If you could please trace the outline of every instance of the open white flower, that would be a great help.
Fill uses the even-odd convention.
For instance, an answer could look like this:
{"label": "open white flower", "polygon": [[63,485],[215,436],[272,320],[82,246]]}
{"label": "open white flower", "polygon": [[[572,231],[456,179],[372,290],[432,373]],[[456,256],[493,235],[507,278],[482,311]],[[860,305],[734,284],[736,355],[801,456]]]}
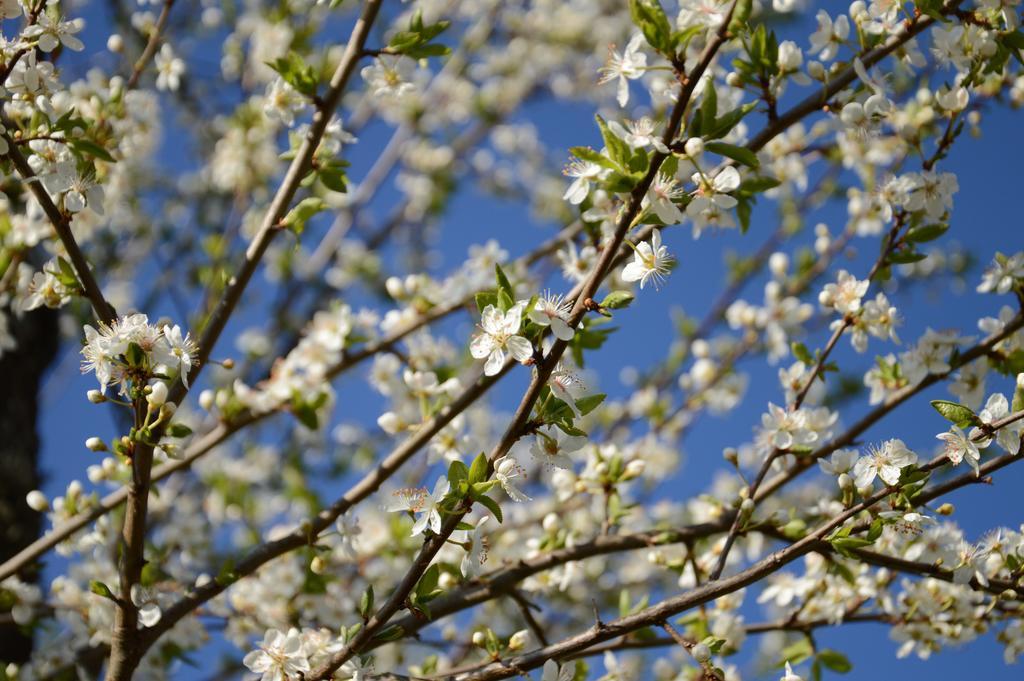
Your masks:
{"label": "open white flower", "polygon": [[587,437],[567,435],[556,428],[545,433],[538,431],[535,441],[531,447],[531,454],[539,461],[546,465],[564,469],[572,470],[572,459],[567,454],[580,450],[587,442]]}
{"label": "open white flower", "polygon": [[407,512],[419,516],[413,526],[411,536],[417,536],[429,527],[432,532],[436,534],[441,530],[441,519],[439,507],[440,503],[448,493],[450,489],[450,483],[446,477],[440,476],[436,482],[433,492],[428,494],[425,488],[404,488],[394,492],[395,500],[384,509],[390,512]]}
{"label": "open white flower", "polygon": [[494,477],[502,488],[511,499],[516,502],[522,502],[531,500],[531,498],[521,491],[514,479],[525,475],[525,470],[513,457],[505,455],[496,460],[494,466]]}
{"label": "open white flower", "polygon": [[477,359],[487,358],[484,369],[485,375],[492,376],[499,373],[505,361],[505,348],[518,361],[522,362],[531,358],[533,354],[533,347],[527,339],[516,334],[520,330],[523,305],[519,303],[505,312],[492,305],[488,305],[482,313],[481,326],[482,332],[473,338],[470,345],[471,355]]}
{"label": "open white flower", "polygon": [[568,323],[572,305],[564,301],[560,295],[545,294],[538,299],[533,309],[528,314],[530,320],[541,326],[549,326],[556,338],[567,342],[573,338],[575,331]]}
{"label": "open white flower", "polygon": [[311,670],[304,648],[300,633],[297,629],[293,628],[285,634],[275,629],[268,630],[258,650],[252,651],[243,658],[243,664],[251,671],[262,674],[259,681],[287,681]]}
{"label": "open white flower", "polygon": [[139,624],[143,627],[153,627],[159,622],[162,616],[162,612],[158,602],[156,592],[139,584],[133,584],[131,590],[131,600],[138,610],[138,616]]}
{"label": "open white flower", "polygon": [[950,431],[938,434],[936,438],[945,441],[944,453],[952,464],[959,465],[965,458],[977,475],[979,471],[980,453],[977,445],[968,437],[960,427],[952,425]]}
{"label": "open white flower", "polygon": [[651,280],[657,288],[663,282],[671,264],[674,258],[668,254],[667,247],[662,244],[660,231],[655,228],[652,233],[650,242],[642,242],[634,247],[634,260],[625,266],[622,272],[622,279],[629,282],[639,281],[641,289]]}
{"label": "open white flower", "polygon": [[879,447],[874,447],[869,450],[867,455],[859,459],[854,467],[855,483],[859,489],[871,485],[876,476],[880,478],[888,485],[894,485],[898,482],[902,468],[915,463],[918,456],[912,451],[908,449],[903,441],[898,439],[890,439]]}
{"label": "open white flower", "polygon": [[640,78],[644,74],[646,66],[646,55],[639,51],[644,39],[642,34],[638,33],[632,37],[621,55],[613,48],[609,48],[609,57],[605,65],[600,70],[601,76],[598,83],[603,84],[618,79],[617,100],[620,106],[625,107],[629,99],[629,80]]}
{"label": "open white flower", "polygon": [[162,340],[156,344],[154,351],[154,358],[157,362],[178,370],[183,384],[188,389],[188,375],[193,367],[197,362],[198,347],[187,332],[183,337],[181,328],[177,325],[171,327],[164,325],[162,331]]}
{"label": "open white flower", "polygon": [[478,521],[473,530],[464,532],[465,536],[462,542],[466,552],[461,561],[460,570],[465,578],[475,578],[481,574],[483,565],[487,559],[488,546],[486,538],[482,536],[482,529],[489,517],[485,516]]}

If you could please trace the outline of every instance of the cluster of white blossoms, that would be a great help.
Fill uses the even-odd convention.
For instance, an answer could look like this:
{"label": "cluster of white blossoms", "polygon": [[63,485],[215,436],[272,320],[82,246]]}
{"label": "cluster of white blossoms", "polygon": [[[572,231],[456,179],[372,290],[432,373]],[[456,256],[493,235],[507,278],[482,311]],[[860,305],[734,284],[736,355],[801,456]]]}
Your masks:
{"label": "cluster of white blossoms", "polygon": [[99,329],[85,325],[85,344],[82,350],[82,372],[94,372],[103,393],[111,385],[118,386],[120,395],[128,395],[132,382],[148,380],[152,375],[167,378],[167,372],[176,373],[188,388],[188,374],[198,362],[196,343],[177,325],[152,325],[145,314],[126,315],[109,325],[100,323]]}
{"label": "cluster of white blossoms", "polygon": [[[795,681],[858,664],[812,640],[815,627],[863,619],[888,628],[895,654],[925,656],[993,632],[1010,662],[1024,652],[1024,605],[1016,591],[1024,563],[1024,529],[998,528],[976,538],[958,528],[932,477],[956,488],[1018,460],[1024,435],[1024,330],[1017,304],[1024,289],[1024,254],[997,254],[972,292],[1005,296],[1006,307],[966,331],[921,316],[903,300],[925,285],[948,305],[973,260],[973,237],[958,271],[947,232],[966,228],[953,212],[959,186],[948,151],[978,131],[988,106],[1024,106],[1019,2],[905,3],[877,0],[821,9],[793,1],[635,0],[628,3],[416,0],[364,14],[365,45],[344,44],[321,29],[356,20],[357,2],[246,3],[231,13],[206,0],[191,12],[142,4],[128,16],[131,29],[153,45],[142,61],[118,34],[84,62],[80,8],[2,1],[0,14],[21,27],[2,41],[4,198],[0,200],[0,352],[13,349],[21,317],[46,306],[81,324],[89,292],[56,230],[69,227],[114,309],[200,309],[194,329],[207,328],[226,289],[240,310],[203,356],[233,345],[243,355],[197,377],[199,348],[185,329],[134,313],[84,327],[83,368],[101,383],[89,400],[131,404],[143,418],[123,436],[88,438],[91,452],[113,451],[52,499],[33,489],[24,502],[46,518],[68,565],[49,566],[36,586],[18,570],[0,580],[0,606],[35,637],[31,661],[0,672],[19,681],[67,675],[133,635],[144,649],[134,678],[173,679],[188,656],[231,644],[239,653],[215,673],[272,681],[505,673],[516,656],[593,633],[615,617],[640,641],[665,622],[662,608],[699,586],[709,598],[670,617],[688,643],[652,653],[604,649],[601,659],[527,659],[521,671],[543,681],[742,678],[738,653],[757,651],[756,665]],[[457,213],[469,192],[515,204],[552,231],[534,246],[486,240],[464,252]],[[125,542],[119,508],[145,458],[132,455],[143,445],[156,449],[139,573],[123,594]],[[587,102],[602,112],[592,127],[573,127],[567,166],[529,101]],[[934,383],[957,399],[934,401],[944,423],[916,436],[891,414]],[[703,467],[686,468],[689,497],[675,493],[681,464],[709,442],[686,439],[708,416],[727,465],[702,480]],[[765,577],[737,591],[721,577],[752,565]],[[740,422],[747,393],[767,408],[752,430]],[[117,607],[137,610],[140,632],[115,632]],[[716,281],[704,281],[710,250],[729,250]],[[178,379],[203,410],[167,403]],[[284,172],[307,140],[315,144],[299,176]],[[666,332],[648,333],[640,313],[664,311]],[[165,162],[168,139],[188,162]],[[164,460],[186,452],[190,472]],[[776,17],[799,10],[807,15],[783,26]],[[776,366],[767,382],[751,360]],[[22,153],[34,177],[12,162]]]}

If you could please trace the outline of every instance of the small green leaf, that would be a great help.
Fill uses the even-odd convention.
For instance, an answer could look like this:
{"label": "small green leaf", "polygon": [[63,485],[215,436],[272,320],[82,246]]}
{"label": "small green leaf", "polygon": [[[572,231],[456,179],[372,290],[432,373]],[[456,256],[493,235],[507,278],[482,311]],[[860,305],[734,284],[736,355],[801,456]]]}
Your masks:
{"label": "small green leaf", "polygon": [[630,0],[629,4],[633,22],[640,30],[651,47],[666,55],[671,55],[673,43],[671,25],[665,12],[658,0]]}
{"label": "small green leaf", "polygon": [[400,625],[394,624],[389,626],[373,637],[373,641],[378,642],[389,642],[397,640],[403,637],[404,633],[404,628]]}
{"label": "small green leaf", "polygon": [[468,473],[468,480],[470,484],[480,483],[485,481],[487,476],[488,462],[485,453],[481,452],[472,463]]}
{"label": "small green leaf", "polygon": [[91,580],[89,583],[90,591],[93,593],[105,598],[115,601],[117,600],[114,594],[106,584],[98,580]]}
{"label": "small green leaf", "polygon": [[708,142],[704,145],[706,150],[732,159],[745,165],[754,168],[759,167],[759,162],[755,153],[747,148],[735,145],[714,141],[716,142]]}
{"label": "small green leaf", "polygon": [[838,651],[830,649],[824,649],[817,652],[817,659],[823,665],[833,671],[844,674],[852,670],[852,665],[846,656],[842,653]]}
{"label": "small green leaf", "polygon": [[476,500],[488,509],[499,523],[503,523],[503,517],[501,509],[498,503],[492,498],[485,495],[477,496]]}
{"label": "small green leaf", "polygon": [[362,595],[360,603],[359,612],[362,617],[368,619],[372,613],[374,605],[374,593],[372,585],[369,585]]}
{"label": "small green leaf", "polygon": [[599,394],[591,395],[576,400],[576,406],[583,415],[587,415],[603,402],[606,397],[606,394],[600,393]]}
{"label": "small green leaf", "polygon": [[192,429],[183,423],[173,423],[167,430],[168,435],[175,438],[182,438],[187,437],[193,433]]}
{"label": "small green leaf", "polygon": [[954,402],[943,400],[932,400],[931,405],[947,420],[962,428],[978,423],[979,420],[972,410],[964,406]]}
{"label": "small green leaf", "polygon": [[628,291],[618,290],[609,293],[600,304],[601,307],[609,309],[619,309],[626,308],[632,303],[635,298],[634,294]]}
{"label": "small green leaf", "polygon": [[451,486],[455,487],[460,482],[469,478],[469,472],[465,464],[458,460],[454,460],[450,464],[447,476]]}
{"label": "small green leaf", "polygon": [[514,290],[509,280],[502,269],[499,264],[495,264],[496,281],[499,292],[503,291],[507,293],[510,299],[514,299]]}
{"label": "small green leaf", "polygon": [[938,223],[934,224],[922,225],[911,230],[906,234],[905,238],[909,241],[920,243],[929,242],[939,238],[947,232],[949,228],[949,224]]}
{"label": "small green leaf", "polygon": [[298,203],[284,218],[281,222],[281,225],[297,234],[302,233],[308,220],[318,213],[326,209],[327,205],[323,200],[317,197],[307,197]]}

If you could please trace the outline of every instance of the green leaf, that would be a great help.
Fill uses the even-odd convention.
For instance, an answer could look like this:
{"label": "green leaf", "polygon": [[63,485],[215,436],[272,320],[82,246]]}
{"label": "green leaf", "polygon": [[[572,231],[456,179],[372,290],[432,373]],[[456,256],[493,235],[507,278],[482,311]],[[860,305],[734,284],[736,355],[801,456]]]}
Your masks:
{"label": "green leaf", "polygon": [[621,170],[621,167],[615,164],[611,159],[597,151],[589,147],[581,146],[575,146],[570,148],[570,152],[579,159],[613,170]]}
{"label": "green leaf", "polygon": [[469,471],[465,465],[465,464],[458,460],[454,460],[450,464],[447,476],[452,487],[456,487],[460,481],[469,480]]}
{"label": "green leaf", "polygon": [[922,243],[934,240],[945,234],[949,228],[949,224],[939,223],[923,225],[910,230],[906,235],[905,239],[912,242]]}
{"label": "green leaf", "polygon": [[427,602],[437,596],[441,591],[438,587],[440,572],[440,568],[438,564],[434,563],[426,570],[417,585],[415,592],[420,602]]}
{"label": "green leaf", "polygon": [[307,65],[302,57],[293,51],[272,62],[265,62],[268,66],[280,75],[282,79],[300,93],[308,97],[315,97],[318,81],[316,70],[311,66]]}
{"label": "green leaf", "polygon": [[609,309],[619,309],[626,308],[632,303],[635,298],[634,294],[628,291],[617,290],[611,292],[604,298],[600,304],[601,307]]}
{"label": "green leaf", "polygon": [[962,428],[968,427],[973,424],[979,423],[979,419],[971,409],[957,403],[945,400],[934,400],[930,402],[934,409],[947,420]]}
{"label": "green leaf", "polygon": [[56,275],[59,282],[67,288],[74,290],[81,288],[73,266],[64,258],[59,255],[57,259],[59,271]]}
{"label": "green leaf", "polygon": [[665,12],[658,0],[630,0],[630,9],[633,22],[640,30],[651,47],[666,55],[672,55],[673,42],[671,25]]}
{"label": "green leaf", "polygon": [[802,362],[806,365],[810,366],[814,364],[814,360],[806,346],[806,345],[801,342],[793,342],[791,345],[791,349],[796,359]]}
{"label": "green leaf", "polygon": [[784,648],[781,652],[781,660],[777,666],[783,667],[786,661],[792,664],[798,664],[810,658],[814,652],[810,642],[805,636],[792,644]]}
{"label": "green leaf", "polygon": [[481,452],[472,463],[468,473],[468,480],[470,484],[480,483],[485,481],[487,477],[488,462],[485,453]]}
{"label": "green leaf", "polygon": [[844,555],[850,557],[856,557],[851,551],[869,546],[874,542],[864,538],[858,537],[843,536],[845,537],[835,537],[830,542],[835,550]]}
{"label": "green leaf", "polygon": [[96,143],[85,139],[72,139],[69,143],[73,150],[77,152],[81,156],[86,156],[100,159],[112,163],[116,163],[116,160],[107,149]]}
{"label": "green leaf", "polygon": [[498,503],[492,498],[485,495],[481,495],[476,498],[476,500],[488,509],[499,523],[503,523],[503,517],[501,509]]}
{"label": "green leaf", "polygon": [[823,665],[833,671],[844,674],[852,670],[852,665],[844,654],[838,651],[830,649],[824,649],[817,652],[817,659]]}
{"label": "green leaf", "polygon": [[98,580],[91,580],[89,583],[90,591],[95,594],[113,601],[117,600],[114,594],[106,584]]}
{"label": "green leaf", "polygon": [[489,305],[497,306],[497,293],[490,291],[485,292],[480,292],[475,295],[475,300],[479,311],[482,312]]}
{"label": "green leaf", "polygon": [[755,153],[745,147],[719,142],[708,142],[704,145],[706,150],[732,159],[752,168],[759,168],[759,162]]}
{"label": "green leaf", "polygon": [[401,625],[393,624],[383,630],[373,637],[373,641],[378,642],[389,642],[397,640],[403,637],[404,633],[404,629]]}
{"label": "green leaf", "polygon": [[912,264],[923,260],[927,258],[927,254],[919,253],[912,250],[898,250],[889,254],[886,260],[887,263],[892,264]]}
{"label": "green leaf", "polygon": [[602,393],[600,394],[590,395],[576,400],[576,406],[583,415],[587,415],[603,402],[607,395]]}
{"label": "green leaf", "polygon": [[703,134],[709,141],[723,137],[729,133],[745,116],[756,108],[758,102],[752,102],[743,105],[724,114],[713,121],[705,121],[704,126],[706,129]]}
{"label": "green leaf", "polygon": [[613,163],[617,164],[621,168],[626,168],[633,154],[631,149],[626,142],[612,132],[603,118],[599,115],[595,115],[595,119],[599,127],[607,152]]}
{"label": "green leaf", "polygon": [[717,94],[713,83],[713,79],[707,79],[705,82],[700,110],[702,123],[711,124],[716,120],[717,112]]}
{"label": "green leaf", "polygon": [[167,434],[171,437],[178,438],[182,438],[187,437],[193,433],[192,429],[183,423],[173,423],[167,430]]}
{"label": "green leaf", "polygon": [[500,266],[501,265],[495,264],[495,269],[497,285],[499,292],[503,291],[507,293],[510,299],[514,299],[514,291],[512,285]]}
{"label": "green leaf", "polygon": [[347,192],[347,176],[345,170],[334,166],[323,168],[318,172],[318,177],[326,188],[334,192],[343,193]]}
{"label": "green leaf", "polygon": [[359,608],[359,612],[362,617],[368,619],[372,613],[374,605],[374,593],[372,585],[369,585],[362,595]]}
{"label": "green leaf", "polygon": [[326,209],[327,205],[323,200],[317,197],[307,197],[298,203],[284,218],[281,222],[282,226],[292,231],[297,234],[301,234],[305,228],[306,223],[315,215]]}

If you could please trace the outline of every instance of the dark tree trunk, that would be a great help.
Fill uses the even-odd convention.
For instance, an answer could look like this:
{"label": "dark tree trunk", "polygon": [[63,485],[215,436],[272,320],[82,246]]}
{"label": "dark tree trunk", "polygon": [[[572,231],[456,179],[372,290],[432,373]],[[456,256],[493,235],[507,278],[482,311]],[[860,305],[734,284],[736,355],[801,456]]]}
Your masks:
{"label": "dark tree trunk", "polygon": [[[37,419],[39,408],[39,391],[44,373],[56,355],[59,337],[57,312],[43,308],[15,317],[7,310],[0,310],[0,314],[8,315],[9,326],[17,341],[17,347],[0,355],[0,390],[4,391],[0,403],[0,561],[6,560],[37,538],[41,528],[42,516],[28,507],[25,500],[28,492],[41,486],[37,463],[40,441],[37,429]],[[0,623],[0,662],[25,662],[31,653],[31,641],[13,623]],[[36,575],[29,573],[19,576],[26,581],[36,580]]]}

